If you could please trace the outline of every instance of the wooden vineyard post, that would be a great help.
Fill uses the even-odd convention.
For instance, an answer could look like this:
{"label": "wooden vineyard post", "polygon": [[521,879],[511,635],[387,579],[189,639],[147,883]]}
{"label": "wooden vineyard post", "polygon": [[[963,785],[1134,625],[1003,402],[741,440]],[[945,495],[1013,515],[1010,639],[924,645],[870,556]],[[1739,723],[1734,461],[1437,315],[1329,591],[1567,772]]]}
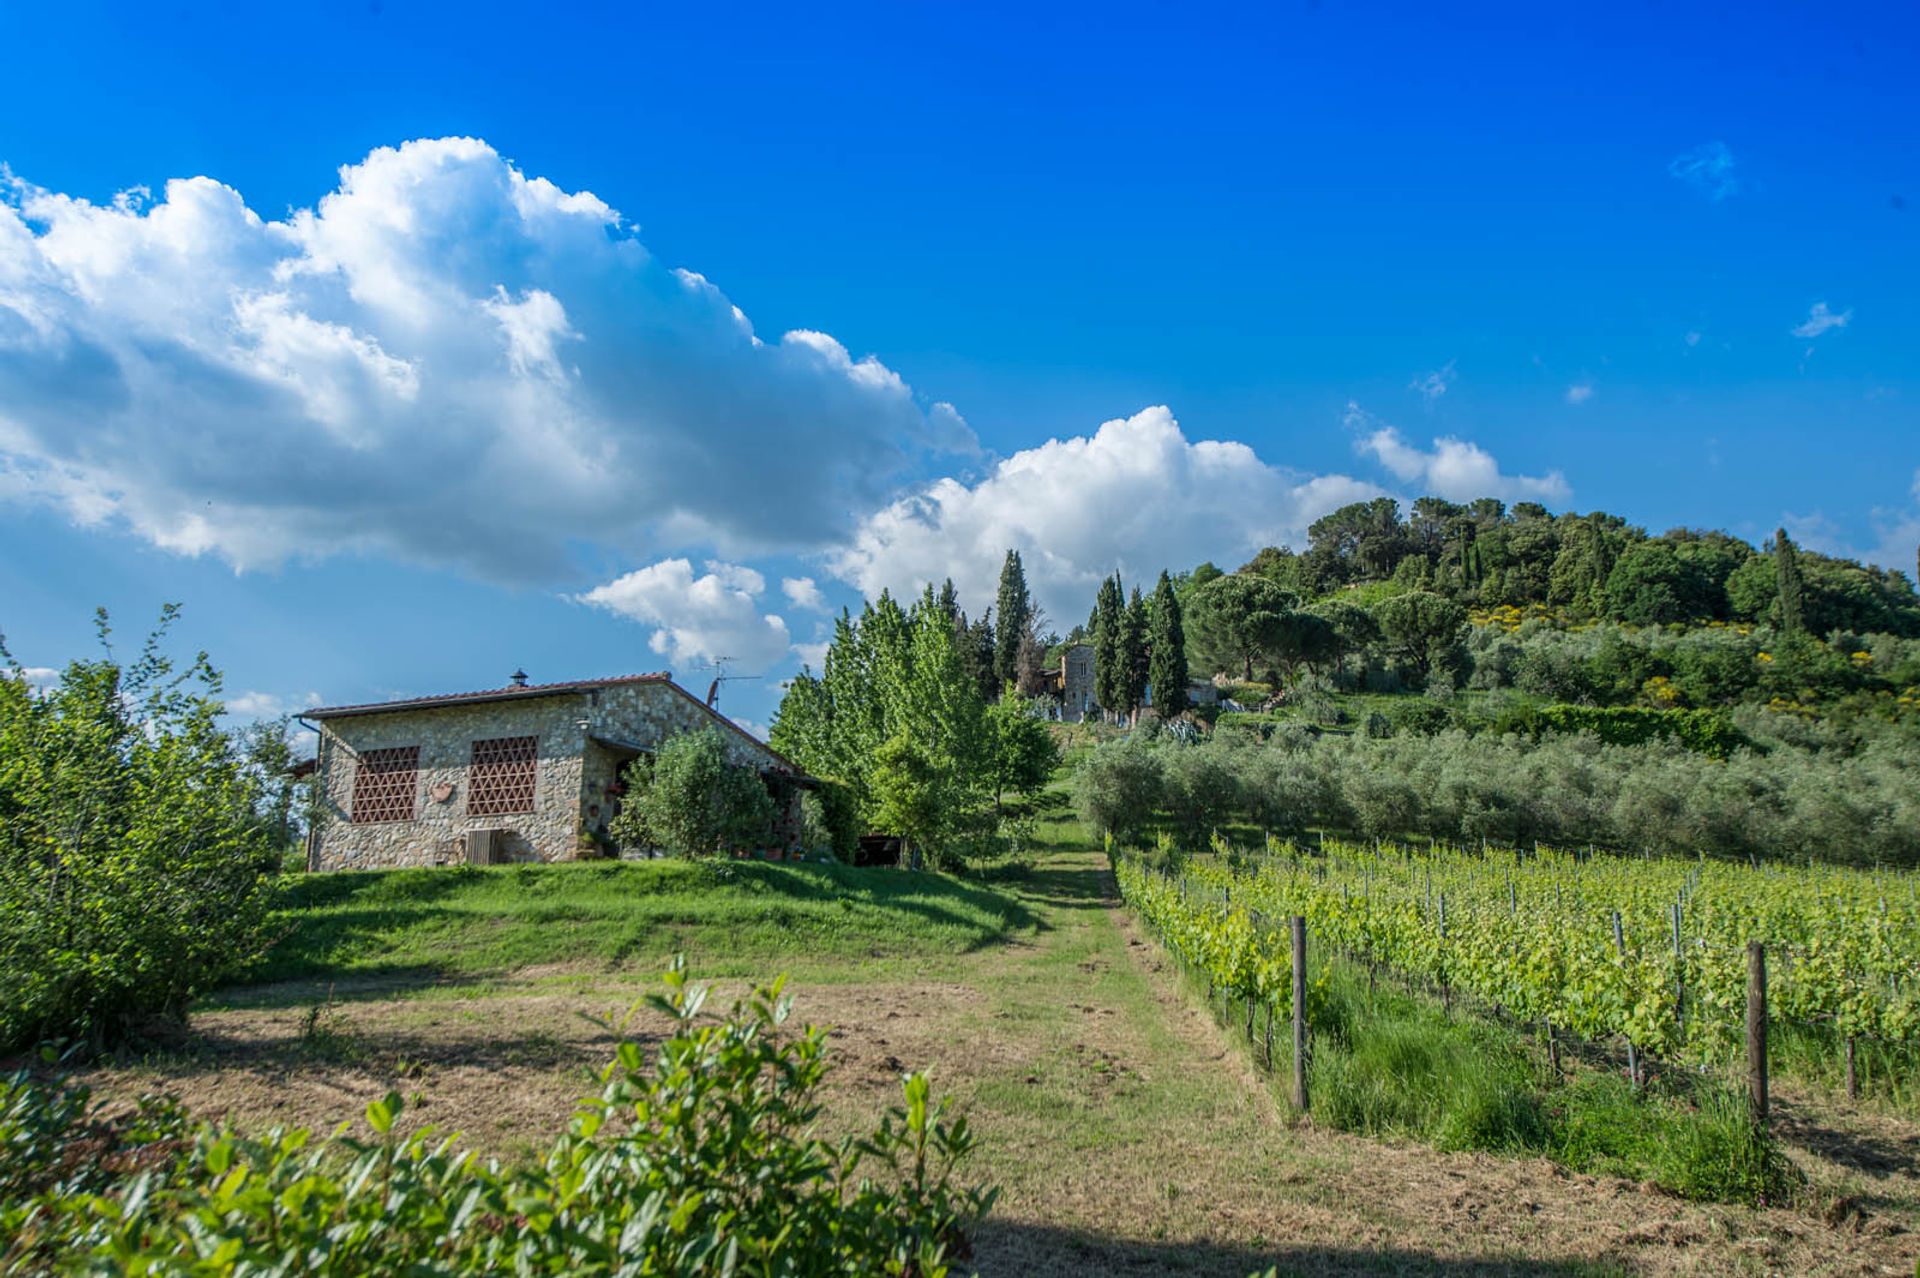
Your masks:
{"label": "wooden vineyard post", "polygon": [[1858,1094],[1856,1067],[1856,1038],[1850,1034],[1845,1038],[1845,1079],[1846,1093],[1849,1100],[1857,1100]]}
{"label": "wooden vineyard post", "polygon": [[1292,1022],[1294,1073],[1293,1096],[1294,1105],[1304,1113],[1308,1108],[1306,990],[1306,919],[1297,915],[1291,919],[1292,958]]}
{"label": "wooden vineyard post", "polygon": [[[1637,1089],[1640,1084],[1640,1073],[1636,1047],[1631,1038],[1627,1038],[1628,1068],[1630,1084]],[[1624,959],[1626,954],[1621,916],[1619,910],[1614,910],[1611,917],[1612,927],[1617,954]]]}
{"label": "wooden vineyard post", "polygon": [[1753,1122],[1760,1127],[1767,1125],[1769,1108],[1767,1062],[1767,985],[1765,948],[1760,941],[1751,941],[1748,947],[1748,993],[1746,1015],[1749,1107]]}
{"label": "wooden vineyard post", "polygon": [[1671,907],[1675,965],[1675,1006],[1676,1026],[1680,1033],[1680,1037],[1684,1040],[1685,1014],[1685,989],[1682,906],[1678,898]]}

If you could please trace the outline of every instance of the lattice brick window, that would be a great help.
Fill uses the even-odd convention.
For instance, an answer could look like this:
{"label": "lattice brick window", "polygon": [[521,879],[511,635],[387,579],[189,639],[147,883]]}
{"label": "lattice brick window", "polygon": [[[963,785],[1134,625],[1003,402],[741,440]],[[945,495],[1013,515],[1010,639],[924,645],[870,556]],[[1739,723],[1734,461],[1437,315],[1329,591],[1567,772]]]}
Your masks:
{"label": "lattice brick window", "polygon": [[414,820],[419,759],[419,746],[405,746],[364,751],[358,757],[353,790],[351,819],[353,823],[407,821]]}
{"label": "lattice brick window", "polygon": [[533,812],[537,769],[537,736],[525,736],[473,741],[468,787],[468,813],[473,815]]}

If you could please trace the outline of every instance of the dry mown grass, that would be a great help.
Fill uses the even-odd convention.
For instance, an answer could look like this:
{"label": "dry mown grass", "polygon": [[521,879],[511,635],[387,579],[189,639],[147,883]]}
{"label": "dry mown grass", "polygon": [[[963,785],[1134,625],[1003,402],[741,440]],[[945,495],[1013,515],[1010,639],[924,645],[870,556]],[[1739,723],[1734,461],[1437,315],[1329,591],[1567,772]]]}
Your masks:
{"label": "dry mown grass", "polygon": [[[835,1060],[825,1124],[850,1131],[898,1099],[898,1072],[925,1065],[977,1124],[984,1142],[976,1173],[1005,1187],[972,1261],[984,1274],[1242,1274],[1276,1264],[1284,1274],[1914,1274],[1920,1242],[1920,1130],[1893,1117],[1838,1114],[1787,1095],[1780,1125],[1816,1186],[1806,1205],[1760,1211],[1686,1203],[1634,1184],[1570,1175],[1543,1160],[1455,1154],[1358,1138],[1291,1120],[1241,1048],[1188,997],[1110,897],[1099,857],[1082,851],[1057,853],[1020,890],[1041,924],[1034,935],[940,960],[912,959],[872,980],[796,987],[800,1019],[830,1025]],[[621,1012],[644,987],[645,971],[562,965],[472,984],[406,985],[308,986],[196,1016],[188,1040],[141,1063],[97,1070],[88,1081],[113,1096],[163,1089],[203,1113],[328,1127],[394,1085],[418,1097],[408,1114],[510,1156],[555,1130],[614,1038],[588,1017]]]}

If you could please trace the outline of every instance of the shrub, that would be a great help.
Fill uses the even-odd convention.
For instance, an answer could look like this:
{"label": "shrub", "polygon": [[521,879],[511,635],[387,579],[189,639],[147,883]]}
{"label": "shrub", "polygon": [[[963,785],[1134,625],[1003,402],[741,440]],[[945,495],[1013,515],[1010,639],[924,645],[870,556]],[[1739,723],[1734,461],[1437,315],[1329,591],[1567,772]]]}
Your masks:
{"label": "shrub", "polygon": [[957,1185],[954,1174],[975,1143],[964,1119],[947,1120],[923,1073],[903,1076],[904,1101],[863,1138],[830,1145],[811,1135],[826,1067],[826,1031],[783,1032],[791,1003],[777,982],[736,1003],[726,1019],[697,1021],[705,996],[676,961],[664,994],[647,1000],[674,1020],[648,1071],[639,1042],[624,1036],[599,1082],[539,1164],[502,1168],[434,1139],[431,1127],[400,1135],[401,1097],[394,1093],[366,1108],[373,1143],[277,1128],[257,1138],[153,1105],[113,1120],[87,1107],[85,1093],[16,1076],[0,1089],[0,1236],[13,1240],[5,1258],[14,1271],[410,1273],[905,1275],[936,1278],[968,1250],[964,1230],[990,1208],[995,1191]]}
{"label": "shrub", "polygon": [[102,1048],[123,1038],[148,1017],[181,1017],[191,998],[265,949],[264,916],[281,849],[269,824],[260,820],[260,785],[219,725],[219,678],[203,654],[178,674],[158,647],[177,610],[170,606],[136,662],[124,670],[112,657],[105,612],[97,619],[104,657],[70,663],[56,687],[39,693],[0,644],[9,672],[0,672],[0,970],[0,1050],[52,1038],[77,1038]]}
{"label": "shrub", "polygon": [[1111,835],[1117,842],[1135,842],[1162,801],[1163,780],[1157,755],[1140,742],[1125,738],[1101,745],[1084,758],[1074,773],[1072,789],[1076,810],[1097,836]]}
{"label": "shrub", "polygon": [[628,799],[610,826],[610,834],[623,848],[658,847],[681,857],[707,856],[763,845],[770,840],[775,806],[754,769],[729,762],[720,734],[711,727],[669,738],[651,760],[638,759],[626,769]]}

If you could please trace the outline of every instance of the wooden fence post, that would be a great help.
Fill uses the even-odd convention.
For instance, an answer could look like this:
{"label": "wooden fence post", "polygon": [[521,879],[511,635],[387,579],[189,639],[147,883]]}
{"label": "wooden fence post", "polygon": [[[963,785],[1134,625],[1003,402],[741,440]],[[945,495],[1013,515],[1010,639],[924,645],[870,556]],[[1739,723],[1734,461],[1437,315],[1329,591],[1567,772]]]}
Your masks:
{"label": "wooden fence post", "polygon": [[1308,1054],[1306,1006],[1306,919],[1297,915],[1291,919],[1292,958],[1292,1016],[1294,1075],[1293,1100],[1296,1107],[1304,1113],[1309,1105],[1307,1080]]}
{"label": "wooden fence post", "polygon": [[1764,945],[1758,941],[1750,941],[1748,948],[1748,994],[1746,1014],[1749,1107],[1752,1120],[1763,1128],[1768,1122],[1767,1000],[1766,958]]}
{"label": "wooden fence post", "polygon": [[[1640,1084],[1640,1072],[1636,1046],[1629,1036],[1627,1042],[1628,1065],[1630,1082],[1633,1087],[1638,1088]],[[1617,954],[1624,959],[1626,954],[1623,933],[1621,914],[1618,910],[1614,910],[1611,917],[1612,927]]]}

